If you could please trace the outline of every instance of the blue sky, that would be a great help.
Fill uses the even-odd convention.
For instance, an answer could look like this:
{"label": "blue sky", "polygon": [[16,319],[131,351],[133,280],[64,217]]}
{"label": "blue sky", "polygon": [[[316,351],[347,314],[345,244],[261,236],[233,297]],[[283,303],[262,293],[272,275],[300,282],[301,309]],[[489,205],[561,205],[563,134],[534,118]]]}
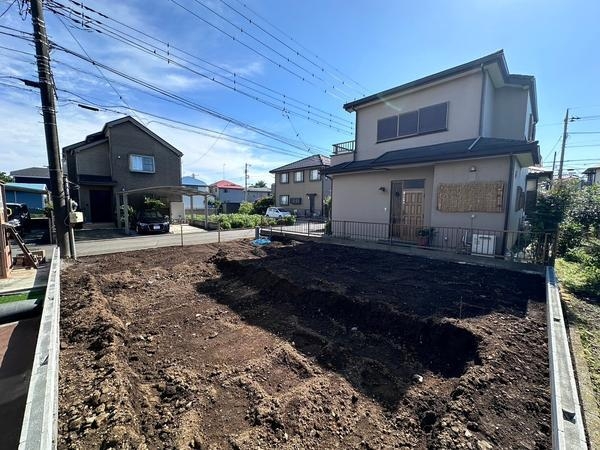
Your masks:
{"label": "blue sky", "polygon": [[[45,10],[49,37],[61,48],[80,53],[134,79],[130,81],[106,69],[101,69],[56,47],[52,52],[53,70],[58,91],[58,121],[61,147],[71,144],[100,129],[104,123],[128,112],[183,152],[183,173],[211,182],[224,178],[242,184],[244,163],[250,163],[250,182],[274,180],[268,170],[315,153],[329,154],[331,144],[352,139],[353,116],[342,109],[344,103],[504,49],[510,72],[536,76],[540,120],[537,134],[546,166],[551,166],[554,151],[559,151],[565,108],[572,107],[572,115],[582,118],[570,124],[565,167],[578,170],[600,163],[600,117],[600,60],[597,56],[600,43],[600,1],[517,0],[391,1],[171,0],[83,1],[84,5],[110,17],[106,19],[67,0],[58,0],[55,7],[72,19]],[[0,33],[0,172],[47,164],[38,95],[15,78],[36,79],[32,45],[25,40]],[[19,34],[9,29],[31,32],[30,17],[22,21],[16,1],[0,19],[0,32]],[[113,30],[129,43],[120,42],[104,34],[74,25],[82,12],[101,23],[85,21],[88,27]],[[130,45],[144,42],[153,45],[151,55]],[[83,110],[76,104],[96,105],[100,111]],[[161,94],[139,85],[138,80],[162,90]],[[14,2],[1,0],[0,14]],[[73,7],[71,13],[59,5]]]}

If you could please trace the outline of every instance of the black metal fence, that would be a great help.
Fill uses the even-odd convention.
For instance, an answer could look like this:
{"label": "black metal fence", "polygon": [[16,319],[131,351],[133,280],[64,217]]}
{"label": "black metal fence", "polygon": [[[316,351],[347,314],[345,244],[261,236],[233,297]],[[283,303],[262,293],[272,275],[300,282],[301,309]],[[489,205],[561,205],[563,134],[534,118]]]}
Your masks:
{"label": "black metal fence", "polygon": [[279,234],[295,234],[311,236],[329,236],[339,239],[374,242],[390,245],[411,246],[491,258],[498,258],[524,263],[547,264],[552,262],[555,239],[555,232],[543,232],[483,229],[471,227],[421,227],[400,225],[385,223],[346,221],[333,220],[328,222],[309,220],[295,223],[295,225],[270,227],[271,232],[275,231]]}

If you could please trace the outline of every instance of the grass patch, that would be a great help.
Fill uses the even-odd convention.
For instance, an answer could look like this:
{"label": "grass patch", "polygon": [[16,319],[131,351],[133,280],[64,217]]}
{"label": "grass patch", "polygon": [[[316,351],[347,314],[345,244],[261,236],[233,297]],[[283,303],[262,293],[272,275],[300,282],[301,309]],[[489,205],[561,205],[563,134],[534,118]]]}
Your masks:
{"label": "grass patch", "polygon": [[600,269],[579,263],[557,259],[556,264],[556,271],[561,282],[562,292],[562,297],[566,306],[571,324],[575,325],[580,336],[583,349],[583,356],[588,366],[593,389],[597,402],[600,406]]}
{"label": "grass patch", "polygon": [[563,259],[557,259],[555,266],[558,275],[564,288],[574,294],[584,296],[600,297],[600,268],[592,265],[583,264],[578,262],[567,261]]}
{"label": "grass patch", "polygon": [[35,299],[39,298],[43,298],[45,294],[45,289],[37,289],[25,292],[14,293],[16,294],[2,295],[0,297],[0,304],[10,303],[18,301]]}

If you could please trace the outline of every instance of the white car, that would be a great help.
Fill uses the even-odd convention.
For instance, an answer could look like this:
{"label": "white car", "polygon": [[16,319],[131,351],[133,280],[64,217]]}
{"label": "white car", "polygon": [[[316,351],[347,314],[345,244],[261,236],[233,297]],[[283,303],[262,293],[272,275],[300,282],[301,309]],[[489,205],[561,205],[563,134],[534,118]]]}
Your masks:
{"label": "white car", "polygon": [[265,216],[271,218],[279,219],[287,217],[291,217],[291,213],[289,212],[276,207],[270,207],[266,210]]}

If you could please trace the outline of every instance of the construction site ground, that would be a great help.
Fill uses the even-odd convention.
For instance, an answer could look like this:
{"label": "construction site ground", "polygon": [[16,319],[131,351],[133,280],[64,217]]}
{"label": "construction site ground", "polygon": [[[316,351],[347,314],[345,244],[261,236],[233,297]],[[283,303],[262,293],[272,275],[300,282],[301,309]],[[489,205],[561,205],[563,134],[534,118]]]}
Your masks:
{"label": "construction site ground", "polygon": [[156,249],[84,258],[65,267],[62,274],[59,433],[59,449],[126,448],[268,449],[493,448],[550,449],[550,403],[546,335],[544,282],[542,276],[312,242],[278,242],[256,249],[247,240],[228,243]]}

